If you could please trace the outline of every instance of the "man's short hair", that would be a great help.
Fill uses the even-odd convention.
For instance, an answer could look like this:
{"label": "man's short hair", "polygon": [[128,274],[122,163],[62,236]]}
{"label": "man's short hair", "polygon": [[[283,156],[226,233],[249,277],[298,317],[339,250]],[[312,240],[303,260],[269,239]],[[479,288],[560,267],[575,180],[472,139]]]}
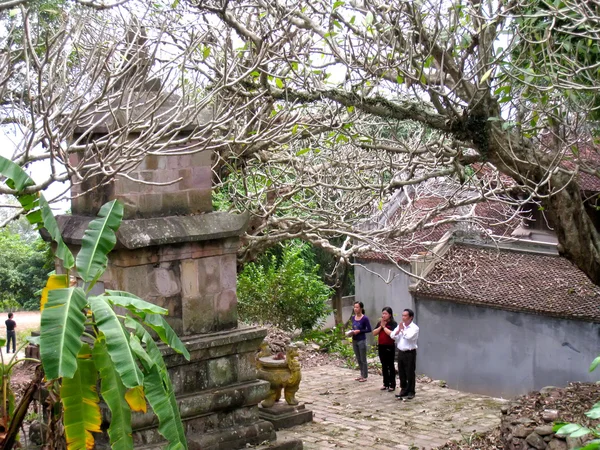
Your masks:
{"label": "man's short hair", "polygon": [[403,311],[408,313],[408,314],[410,318],[414,318],[414,312],[410,309],[406,308],[408,309],[404,309]]}
{"label": "man's short hair", "polygon": [[13,313],[12,312],[8,314],[8,318],[11,319],[13,318]]}

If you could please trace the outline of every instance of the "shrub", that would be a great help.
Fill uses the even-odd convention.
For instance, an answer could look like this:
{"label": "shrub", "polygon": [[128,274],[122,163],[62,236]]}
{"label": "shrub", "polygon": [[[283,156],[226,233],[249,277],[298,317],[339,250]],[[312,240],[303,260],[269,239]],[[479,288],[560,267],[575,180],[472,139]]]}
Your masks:
{"label": "shrub", "polygon": [[327,302],[333,291],[318,276],[318,266],[308,263],[301,255],[307,244],[300,245],[293,243],[285,246],[279,258],[274,255],[264,258],[261,262],[247,264],[238,277],[238,305],[240,317],[245,321],[272,324],[284,330],[290,331],[296,329],[308,330],[317,326],[330,311]]}

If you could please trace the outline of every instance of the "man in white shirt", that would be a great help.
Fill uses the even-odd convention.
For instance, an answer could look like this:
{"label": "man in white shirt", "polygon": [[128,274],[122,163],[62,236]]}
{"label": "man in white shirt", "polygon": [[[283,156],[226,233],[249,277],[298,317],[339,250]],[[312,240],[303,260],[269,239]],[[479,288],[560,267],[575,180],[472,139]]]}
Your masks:
{"label": "man in white shirt", "polygon": [[399,394],[394,397],[399,399],[412,399],[415,395],[416,371],[416,358],[417,342],[419,331],[419,327],[413,322],[414,316],[414,312],[410,309],[405,309],[402,314],[402,321],[389,336],[395,340],[398,351],[398,371],[400,379],[400,385],[401,389]]}

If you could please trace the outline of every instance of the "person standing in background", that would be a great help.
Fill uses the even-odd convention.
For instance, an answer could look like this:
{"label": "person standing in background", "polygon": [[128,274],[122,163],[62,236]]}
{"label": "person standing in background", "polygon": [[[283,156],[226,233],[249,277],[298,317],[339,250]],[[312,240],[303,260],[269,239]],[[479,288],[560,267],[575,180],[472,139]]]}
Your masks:
{"label": "person standing in background", "polygon": [[417,341],[418,340],[419,328],[413,321],[414,317],[414,312],[410,309],[405,309],[402,314],[402,320],[392,333],[391,337],[395,339],[398,350],[398,368],[401,391],[395,398],[402,399],[411,399],[415,397],[416,371]]}
{"label": "person standing in background", "polygon": [[373,335],[378,336],[378,352],[380,360],[382,366],[383,384],[380,390],[386,390],[391,392],[395,391],[396,385],[396,373],[394,363],[396,348],[395,342],[390,336],[397,325],[394,319],[392,309],[387,306],[382,309],[382,316],[380,320],[373,331]]}
{"label": "person standing in background", "polygon": [[361,376],[355,379],[356,381],[363,382],[367,381],[368,375],[367,355],[366,334],[372,331],[369,319],[365,314],[364,306],[362,302],[355,302],[353,307],[354,311],[354,314],[351,318],[352,330],[348,332],[352,337],[353,348],[360,370]]}
{"label": "person standing in background", "polygon": [[7,346],[6,353],[10,353],[10,345],[11,339],[13,344],[13,354],[16,350],[16,335],[15,333],[16,323],[13,319],[13,313],[8,313],[8,320],[5,321],[7,332]]}

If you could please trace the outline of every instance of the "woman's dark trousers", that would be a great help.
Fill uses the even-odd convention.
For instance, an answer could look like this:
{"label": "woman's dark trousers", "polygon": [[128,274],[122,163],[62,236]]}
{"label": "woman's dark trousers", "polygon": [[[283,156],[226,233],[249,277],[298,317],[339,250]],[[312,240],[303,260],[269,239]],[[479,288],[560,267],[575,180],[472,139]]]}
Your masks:
{"label": "woman's dark trousers", "polygon": [[396,385],[396,372],[394,364],[395,353],[396,349],[394,345],[378,345],[378,351],[380,360],[382,367],[383,381],[383,385],[389,388],[395,389]]}

